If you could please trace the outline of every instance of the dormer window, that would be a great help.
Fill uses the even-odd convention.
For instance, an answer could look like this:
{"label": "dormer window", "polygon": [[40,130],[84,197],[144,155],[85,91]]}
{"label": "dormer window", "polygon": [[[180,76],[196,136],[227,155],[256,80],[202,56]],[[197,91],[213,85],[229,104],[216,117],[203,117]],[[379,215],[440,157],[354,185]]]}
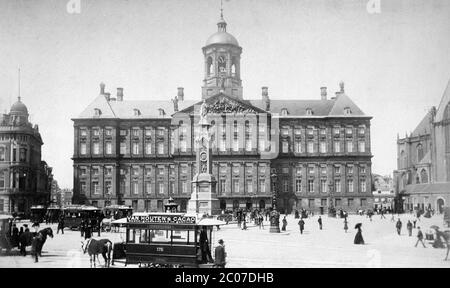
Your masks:
{"label": "dormer window", "polygon": [[96,108],[94,110],[94,115],[96,116],[100,116],[102,113],[100,109]]}
{"label": "dormer window", "polygon": [[140,110],[135,108],[134,110],[133,108],[134,116],[140,116],[141,114]]}
{"label": "dormer window", "polygon": [[313,115],[313,112],[311,108],[307,108],[306,111],[306,115],[310,116]]}
{"label": "dormer window", "polygon": [[351,115],[352,113],[351,109],[349,107],[345,107],[344,110],[344,115]]}
{"label": "dormer window", "polygon": [[165,112],[164,109],[160,108],[158,109],[159,113],[159,116],[165,116]]}
{"label": "dormer window", "polygon": [[288,114],[288,110],[286,108],[282,108],[281,112],[281,116],[287,116]]}

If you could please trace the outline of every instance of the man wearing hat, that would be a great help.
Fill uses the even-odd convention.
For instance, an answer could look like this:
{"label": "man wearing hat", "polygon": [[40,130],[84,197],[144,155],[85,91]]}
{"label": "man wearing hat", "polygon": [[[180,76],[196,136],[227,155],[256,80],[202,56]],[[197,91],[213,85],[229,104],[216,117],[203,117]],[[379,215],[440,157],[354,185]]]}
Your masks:
{"label": "man wearing hat", "polygon": [[218,242],[219,244],[215,249],[215,261],[214,263],[217,268],[225,268],[226,260],[225,262],[226,256],[228,254],[226,254],[224,246],[224,242],[221,238]]}

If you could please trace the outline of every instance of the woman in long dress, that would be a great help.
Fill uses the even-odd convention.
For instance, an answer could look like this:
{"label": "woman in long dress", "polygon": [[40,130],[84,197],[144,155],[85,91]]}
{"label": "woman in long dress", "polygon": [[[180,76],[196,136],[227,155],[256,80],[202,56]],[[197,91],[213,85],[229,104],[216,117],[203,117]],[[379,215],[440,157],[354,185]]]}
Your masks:
{"label": "woman in long dress", "polygon": [[355,227],[355,229],[358,229],[358,231],[356,235],[355,236],[354,240],[354,244],[364,244],[364,240],[362,236],[362,232],[361,228],[362,224],[360,223],[358,223]]}

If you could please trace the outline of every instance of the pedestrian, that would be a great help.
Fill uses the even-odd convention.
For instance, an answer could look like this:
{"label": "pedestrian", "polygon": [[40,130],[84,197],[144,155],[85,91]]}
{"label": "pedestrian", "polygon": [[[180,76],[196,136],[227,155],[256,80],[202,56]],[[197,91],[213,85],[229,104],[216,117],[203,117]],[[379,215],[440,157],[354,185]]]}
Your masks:
{"label": "pedestrian", "polygon": [[386,219],[386,217],[384,215],[384,210],[380,210],[380,216],[381,214],[380,219],[384,219],[382,218]]}
{"label": "pedestrian", "polygon": [[348,223],[346,219],[344,221],[344,227],[345,233],[347,233],[348,227]]}
{"label": "pedestrian", "polygon": [[34,228],[34,231],[37,235],[40,226],[38,222],[34,222],[36,223],[33,223],[32,228]]}
{"label": "pedestrian", "polygon": [[394,214],[392,214],[391,218],[391,222],[395,222]]}
{"label": "pedestrian", "polygon": [[282,227],[282,231],[286,231],[287,222],[286,217],[285,215],[282,221],[283,225]]}
{"label": "pedestrian", "polygon": [[26,246],[28,246],[31,244],[32,236],[27,224],[24,224],[24,226],[26,226],[24,231],[22,235],[21,235],[19,239],[20,241],[20,255],[26,256]]}
{"label": "pedestrian", "polygon": [[88,220],[83,218],[81,221],[80,225],[80,229],[81,237],[84,237],[85,230],[87,225],[86,226],[87,221]]}
{"label": "pedestrian", "polygon": [[225,251],[224,241],[221,238],[218,242],[219,244],[215,249],[215,262],[214,260],[215,267],[220,268],[225,268],[226,262],[226,258],[227,254]]}
{"label": "pedestrian", "polygon": [[41,233],[37,233],[32,239],[31,248],[31,254],[33,258],[34,256],[35,262],[36,264],[38,261],[39,247],[42,242],[42,239],[43,237]]}
{"label": "pedestrian", "polygon": [[398,235],[401,235],[402,221],[401,223],[400,218],[398,218],[398,221],[396,223],[396,227]]}
{"label": "pedestrian", "polygon": [[358,229],[358,231],[356,235],[355,236],[354,240],[354,244],[365,244],[364,240],[362,236],[362,231],[361,229],[362,223],[359,223],[355,225],[355,229]]}
{"label": "pedestrian", "polygon": [[413,226],[412,222],[409,220],[408,219],[407,227],[408,233],[410,237],[412,236],[412,232]]}
{"label": "pedestrian", "polygon": [[85,229],[84,234],[85,240],[91,238],[92,236],[92,228],[91,224],[90,219],[87,219],[85,226]]}
{"label": "pedestrian", "polygon": [[320,230],[322,230],[322,220],[321,216],[319,216],[318,221]]}
{"label": "pedestrian", "polygon": [[303,234],[304,227],[305,225],[305,221],[304,223],[303,219],[300,219],[300,221],[298,223],[300,229],[300,233]]}
{"label": "pedestrian", "polygon": [[246,217],[244,214],[243,219],[242,226],[242,230],[247,230]]}
{"label": "pedestrian", "polygon": [[61,215],[61,216],[58,222],[57,230],[57,234],[59,234],[60,229],[63,235],[64,233],[64,224],[65,226],[64,220],[64,216]]}
{"label": "pedestrian", "polygon": [[416,228],[416,224],[417,220],[413,220],[413,227]]}
{"label": "pedestrian", "polygon": [[19,247],[19,230],[16,226],[16,224],[13,224],[12,226],[12,230],[11,241],[12,247]]}
{"label": "pedestrian", "polygon": [[423,240],[423,234],[419,226],[416,228],[418,229],[417,238],[418,239],[415,245],[416,248],[418,244],[420,241],[425,249],[426,248],[425,244]]}

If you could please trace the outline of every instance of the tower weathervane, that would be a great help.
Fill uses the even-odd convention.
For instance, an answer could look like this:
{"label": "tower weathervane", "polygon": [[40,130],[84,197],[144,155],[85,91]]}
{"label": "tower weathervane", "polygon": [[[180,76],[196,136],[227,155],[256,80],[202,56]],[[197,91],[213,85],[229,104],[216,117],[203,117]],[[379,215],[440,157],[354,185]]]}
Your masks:
{"label": "tower weathervane", "polygon": [[18,67],[18,101],[21,101],[20,90],[20,67]]}

